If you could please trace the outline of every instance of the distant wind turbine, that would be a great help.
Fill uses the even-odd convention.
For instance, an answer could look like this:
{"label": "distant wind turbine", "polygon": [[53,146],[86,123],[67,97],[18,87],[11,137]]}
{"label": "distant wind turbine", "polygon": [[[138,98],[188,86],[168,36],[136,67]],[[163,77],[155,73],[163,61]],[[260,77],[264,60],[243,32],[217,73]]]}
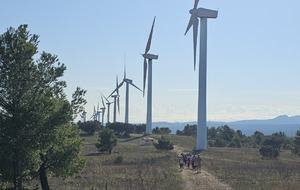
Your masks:
{"label": "distant wind turbine", "polygon": [[111,102],[107,99],[109,98],[107,98],[100,92],[101,93],[101,97],[104,97],[106,101],[107,107],[107,123],[110,123],[110,107],[111,103],[114,103],[112,102]]}
{"label": "distant wind turbine", "polygon": [[194,60],[194,69],[195,71],[196,63],[197,37],[198,33],[199,17],[201,22],[200,25],[200,50],[199,67],[198,102],[198,107],[197,130],[197,143],[196,150],[207,150],[207,139],[206,104],[206,88],[207,56],[207,18],[217,18],[218,14],[218,11],[208,9],[200,8],[196,9],[200,0],[195,0],[194,7],[189,11],[191,15],[185,34],[187,33],[189,29],[193,26],[193,38]]}
{"label": "distant wind turbine", "polygon": [[104,119],[105,111],[106,109],[104,101],[102,96],[101,95],[102,105],[103,107],[100,108],[102,113],[102,121],[101,121],[103,128],[105,126]]}
{"label": "distant wind turbine", "polygon": [[[119,97],[118,82],[118,76],[116,79],[116,88],[109,96],[109,97],[113,97],[114,99],[114,112],[113,119],[113,123],[116,123],[116,111],[118,108],[118,114],[119,112],[119,99],[120,95]],[[113,93],[117,92],[116,93],[116,94]]]}
{"label": "distant wind turbine", "polygon": [[81,119],[84,121],[82,122],[86,122],[86,118],[87,112],[86,113],[85,108],[82,113],[81,115],[80,113]]}
{"label": "distant wind turbine", "polygon": [[126,92],[125,109],[125,123],[128,123],[129,118],[128,114],[129,116],[129,85],[131,85],[137,89],[141,91],[142,91],[141,89],[134,84],[133,85],[133,80],[132,80],[128,78],[126,78],[126,66],[124,63],[124,76],[123,80],[118,86],[112,93],[113,93],[121,88],[124,83],[126,83]]}
{"label": "distant wind turbine", "polygon": [[93,119],[95,122],[97,120],[98,116],[95,106],[94,107],[93,114],[89,120]]}
{"label": "distant wind turbine", "polygon": [[[147,111],[146,126],[146,130],[145,134],[152,134],[152,61],[153,59],[156,60],[158,59],[158,55],[156,55],[148,53],[150,49],[151,45],[152,38],[154,25],[155,23],[155,16],[154,18],[149,36],[146,47],[145,52],[145,53],[141,55],[144,57],[144,67],[143,86],[143,95],[144,95],[146,79],[147,71],[147,65],[148,67],[148,82],[147,101]],[[148,63],[147,61],[148,59]]]}

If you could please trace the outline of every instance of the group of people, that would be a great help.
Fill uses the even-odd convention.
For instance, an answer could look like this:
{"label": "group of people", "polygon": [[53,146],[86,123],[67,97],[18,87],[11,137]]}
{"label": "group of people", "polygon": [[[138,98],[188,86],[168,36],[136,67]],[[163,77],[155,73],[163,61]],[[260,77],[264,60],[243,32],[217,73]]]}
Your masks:
{"label": "group of people", "polygon": [[192,154],[183,154],[183,153],[179,155],[179,163],[180,169],[184,169],[184,167],[187,167],[189,169],[196,170],[197,168],[197,173],[201,173],[202,161],[202,159],[199,154],[197,156]]}

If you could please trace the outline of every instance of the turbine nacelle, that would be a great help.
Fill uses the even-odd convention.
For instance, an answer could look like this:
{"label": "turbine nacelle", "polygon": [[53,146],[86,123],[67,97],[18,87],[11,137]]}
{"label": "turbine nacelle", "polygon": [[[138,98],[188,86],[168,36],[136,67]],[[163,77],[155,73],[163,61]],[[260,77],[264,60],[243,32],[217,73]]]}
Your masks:
{"label": "turbine nacelle", "polygon": [[124,80],[127,84],[128,83],[132,84],[133,80],[125,78]]}
{"label": "turbine nacelle", "polygon": [[151,60],[156,59],[154,60],[158,59],[158,55],[150,54],[151,53],[149,53],[142,54],[143,57],[150,60],[151,58]]}
{"label": "turbine nacelle", "polygon": [[217,18],[218,14],[218,11],[214,10],[207,9],[203,8],[199,8],[197,9],[192,9],[188,12],[192,15],[197,15],[197,17],[202,18]]}
{"label": "turbine nacelle", "polygon": [[198,11],[197,16],[201,18],[217,18],[218,14],[218,11],[214,10],[207,9],[203,8],[199,8],[197,9]]}

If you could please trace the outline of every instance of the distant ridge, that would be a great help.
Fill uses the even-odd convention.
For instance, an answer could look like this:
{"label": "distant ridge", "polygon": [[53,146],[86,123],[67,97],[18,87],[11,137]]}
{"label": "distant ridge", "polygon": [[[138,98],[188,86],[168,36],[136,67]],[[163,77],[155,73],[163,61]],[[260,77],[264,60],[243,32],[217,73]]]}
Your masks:
{"label": "distant ridge", "polygon": [[[283,132],[288,136],[294,136],[297,130],[299,129],[300,125],[300,115],[292,116],[290,117],[286,115],[281,115],[272,119],[265,119],[243,120],[231,122],[222,122],[208,121],[207,123],[208,127],[217,127],[225,125],[227,125],[231,128],[235,129],[236,130],[241,130],[244,134],[248,136],[252,135],[255,131],[259,131],[265,134],[265,135],[269,135],[273,133],[281,131]],[[167,127],[171,129],[173,134],[175,134],[177,130],[183,130],[185,125],[195,125],[198,123],[195,121],[193,122],[153,122],[152,126],[155,127]]]}

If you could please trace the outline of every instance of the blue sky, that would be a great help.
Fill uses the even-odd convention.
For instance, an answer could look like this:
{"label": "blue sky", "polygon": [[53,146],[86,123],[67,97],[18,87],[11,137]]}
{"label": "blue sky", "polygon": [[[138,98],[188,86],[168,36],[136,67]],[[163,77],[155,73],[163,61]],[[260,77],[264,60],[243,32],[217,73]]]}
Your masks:
{"label": "blue sky", "polygon": [[[64,78],[68,85],[67,92],[69,97],[78,85],[87,90],[86,98],[88,102],[85,107],[89,118],[100,100],[100,91],[107,96],[114,90],[117,74],[120,82],[123,78],[124,66],[124,55],[126,52],[126,63],[127,77],[132,79],[135,84],[142,89],[143,67],[143,57],[139,54],[144,52],[153,19],[156,15],[156,20],[150,53],[159,54],[159,59],[153,62],[153,121],[193,121],[197,120],[198,66],[195,72],[193,66],[192,31],[183,36],[190,16],[189,11],[193,6],[194,0],[145,0],[115,1],[101,0],[73,1],[69,0],[35,1],[31,0],[23,1],[1,1],[0,24],[0,33],[4,33],[9,26],[17,27],[21,24],[28,24],[30,32],[40,35],[39,51],[44,51],[58,55],[60,61],[66,64],[67,70]],[[234,0],[200,0],[199,7],[219,10],[218,18],[208,21],[207,106],[207,119],[215,121],[232,121],[244,119],[263,119],[275,117],[282,114],[293,115],[300,115],[300,79],[299,75],[300,65],[300,27],[299,23],[300,15],[300,2],[296,0],[279,1],[263,0],[242,1]],[[130,112],[129,121],[135,123],[144,123],[146,119],[146,95],[143,99],[142,93],[131,87],[130,92]],[[118,121],[124,122],[125,86],[120,91],[120,113],[117,117]]]}

